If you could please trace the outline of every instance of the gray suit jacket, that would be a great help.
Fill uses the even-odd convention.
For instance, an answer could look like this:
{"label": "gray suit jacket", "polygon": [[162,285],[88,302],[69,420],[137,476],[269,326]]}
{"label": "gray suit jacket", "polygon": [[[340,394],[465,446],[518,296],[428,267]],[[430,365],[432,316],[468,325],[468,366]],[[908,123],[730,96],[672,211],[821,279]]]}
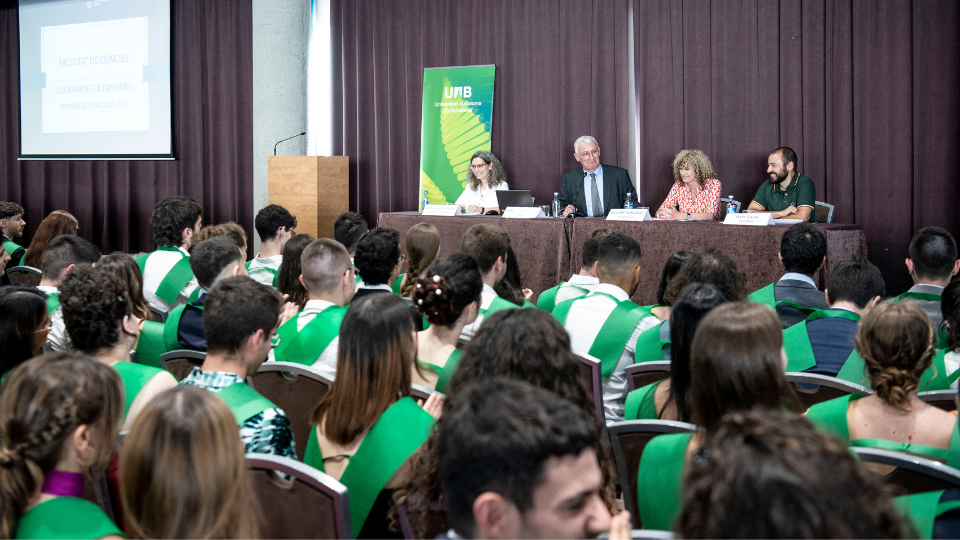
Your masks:
{"label": "gray suit jacket", "polygon": [[[631,198],[635,207],[639,205],[635,188],[632,183],[628,173],[625,169],[601,163],[603,176],[603,195],[602,193],[604,216],[606,216],[612,208],[623,208],[627,192],[631,193]],[[562,178],[559,196],[561,212],[567,205],[573,204],[582,215],[588,215],[584,190],[584,170],[581,166],[564,174]]]}
{"label": "gray suit jacket", "polygon": [[[820,291],[815,287],[804,281],[788,279],[777,282],[774,287],[774,296],[777,302],[787,301],[795,303],[810,309],[829,309],[824,292]],[[785,329],[806,319],[810,311],[804,311],[793,307],[780,304],[775,308]]]}

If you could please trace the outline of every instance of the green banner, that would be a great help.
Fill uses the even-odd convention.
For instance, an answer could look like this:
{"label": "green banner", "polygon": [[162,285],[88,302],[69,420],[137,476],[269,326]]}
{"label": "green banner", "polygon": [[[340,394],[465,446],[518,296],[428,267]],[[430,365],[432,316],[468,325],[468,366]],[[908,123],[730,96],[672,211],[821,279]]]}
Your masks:
{"label": "green banner", "polygon": [[495,65],[430,68],[424,70],[420,168],[419,209],[422,210],[423,191],[427,191],[430,204],[455,202],[467,185],[467,173],[472,155],[479,150],[490,150],[491,142]]}

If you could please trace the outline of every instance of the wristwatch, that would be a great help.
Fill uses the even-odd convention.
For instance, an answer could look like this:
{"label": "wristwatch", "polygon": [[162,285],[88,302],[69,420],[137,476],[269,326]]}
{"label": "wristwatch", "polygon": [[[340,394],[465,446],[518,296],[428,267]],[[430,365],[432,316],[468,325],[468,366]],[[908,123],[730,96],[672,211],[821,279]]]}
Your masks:
{"label": "wristwatch", "polygon": [[686,213],[686,218],[687,220],[691,220],[692,218],[691,213],[689,212]]}

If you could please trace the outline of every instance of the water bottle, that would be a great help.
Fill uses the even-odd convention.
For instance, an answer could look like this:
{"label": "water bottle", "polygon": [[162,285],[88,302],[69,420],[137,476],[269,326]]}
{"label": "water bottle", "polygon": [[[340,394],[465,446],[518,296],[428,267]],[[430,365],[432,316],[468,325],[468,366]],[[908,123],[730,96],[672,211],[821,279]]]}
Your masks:
{"label": "water bottle", "polygon": [[729,201],[727,204],[726,211],[727,209],[727,214],[733,214],[737,212],[737,208],[732,196],[729,196]]}
{"label": "water bottle", "polygon": [[626,197],[623,208],[626,209],[633,209],[632,194],[632,192],[627,192]]}
{"label": "water bottle", "polygon": [[422,207],[422,211],[426,211],[427,207],[430,203],[429,202],[428,192],[427,190],[423,190]]}
{"label": "water bottle", "polygon": [[559,194],[555,191],[552,204],[551,213],[551,217],[558,217],[560,214],[560,209]]}

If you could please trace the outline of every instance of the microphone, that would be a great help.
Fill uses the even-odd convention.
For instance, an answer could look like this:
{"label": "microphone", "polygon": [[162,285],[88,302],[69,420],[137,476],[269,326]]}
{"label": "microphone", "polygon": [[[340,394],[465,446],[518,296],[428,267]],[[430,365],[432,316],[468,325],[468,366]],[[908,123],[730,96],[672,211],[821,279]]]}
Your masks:
{"label": "microphone", "polygon": [[[577,209],[576,200],[583,188],[583,180],[579,185],[575,196],[573,199],[572,203],[575,209],[574,211],[566,216],[568,218],[574,218],[578,215],[585,217],[587,217]],[[582,178],[585,179],[588,173],[584,169],[583,173]]]}
{"label": "microphone", "polygon": [[301,133],[281,140],[276,143],[274,147],[274,154],[276,157],[277,153],[277,147],[280,143],[293,139],[297,137],[306,135],[305,131]]}

